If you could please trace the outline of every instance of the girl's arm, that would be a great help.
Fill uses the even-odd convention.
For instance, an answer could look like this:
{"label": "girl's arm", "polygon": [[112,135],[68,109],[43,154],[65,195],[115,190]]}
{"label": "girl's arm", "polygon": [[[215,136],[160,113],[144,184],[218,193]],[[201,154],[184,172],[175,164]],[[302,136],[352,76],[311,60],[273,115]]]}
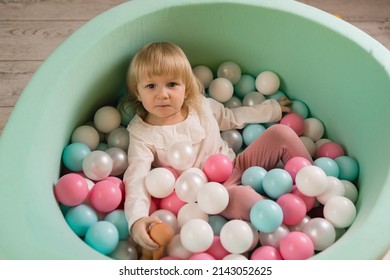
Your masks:
{"label": "girl's arm", "polygon": [[252,106],[244,106],[236,108],[226,108],[219,102],[211,98],[207,98],[207,101],[219,125],[221,131],[223,131],[237,128],[238,129],[243,128],[246,124],[253,123],[262,123],[275,122],[280,120],[282,116],[282,108],[278,101],[273,99],[266,100],[259,104]]}

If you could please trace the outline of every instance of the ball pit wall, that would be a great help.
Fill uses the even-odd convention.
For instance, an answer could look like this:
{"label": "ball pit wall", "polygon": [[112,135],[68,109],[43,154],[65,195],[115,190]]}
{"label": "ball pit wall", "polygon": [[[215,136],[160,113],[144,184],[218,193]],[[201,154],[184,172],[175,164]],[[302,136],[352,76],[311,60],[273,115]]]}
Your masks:
{"label": "ball pit wall", "polygon": [[312,259],[378,259],[390,248],[390,220],[384,216],[390,212],[390,188],[388,146],[390,135],[386,123],[390,116],[388,108],[390,101],[390,55],[388,50],[366,34],[334,16],[294,1],[216,0],[212,1],[200,0],[143,1],[135,0],[116,7],[93,19],[68,38],[42,65],[28,84],[15,107],[0,139],[0,218],[3,222],[0,231],[0,259],[103,259],[107,258],[89,247],[73,233],[66,223],[53,195],[53,187],[60,175],[61,153],[68,142],[73,129],[91,118],[93,112],[101,106],[114,102],[125,78],[127,64],[137,49],[150,41],[173,41],[184,49],[193,65],[205,64],[215,70],[218,65],[226,60],[238,62],[244,72],[255,75],[264,70],[274,70],[281,78],[281,88],[290,98],[305,101],[313,116],[324,122],[327,137],[342,144],[348,154],[358,160],[360,166],[358,212],[355,222],[341,239]]}

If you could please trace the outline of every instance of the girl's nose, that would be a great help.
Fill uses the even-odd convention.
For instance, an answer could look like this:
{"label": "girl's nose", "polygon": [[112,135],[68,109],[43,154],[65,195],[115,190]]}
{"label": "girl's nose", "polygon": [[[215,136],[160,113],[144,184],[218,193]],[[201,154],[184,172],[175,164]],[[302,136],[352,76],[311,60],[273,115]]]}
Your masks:
{"label": "girl's nose", "polygon": [[157,97],[160,99],[165,99],[169,97],[169,90],[166,88],[162,88],[159,92]]}

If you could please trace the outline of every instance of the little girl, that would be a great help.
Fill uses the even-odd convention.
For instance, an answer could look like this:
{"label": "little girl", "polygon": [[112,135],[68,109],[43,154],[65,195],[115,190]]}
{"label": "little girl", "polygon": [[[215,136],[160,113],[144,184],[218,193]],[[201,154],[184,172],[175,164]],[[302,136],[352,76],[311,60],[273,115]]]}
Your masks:
{"label": "little girl", "polygon": [[144,179],[153,167],[169,167],[167,160],[167,148],[175,142],[184,141],[192,143],[197,155],[194,166],[201,169],[209,156],[218,153],[226,154],[234,163],[233,174],[224,184],[229,193],[229,204],[221,214],[228,219],[243,219],[248,220],[251,207],[263,197],[250,187],[240,185],[242,172],[252,166],[261,166],[268,170],[274,168],[279,161],[285,162],[298,155],[312,160],[304,145],[294,131],[287,126],[276,124],[270,127],[241,153],[237,157],[220,135],[220,131],[243,127],[249,123],[263,123],[280,121],[283,112],[290,112],[288,105],[292,102],[285,98],[278,101],[270,99],[253,106],[228,109],[218,102],[203,95],[204,88],[192,72],[192,68],[184,52],[175,44],[162,42],[147,45],[140,49],[131,61],[127,76],[129,94],[124,98],[123,103],[130,102],[135,105],[137,113],[128,126],[130,141],[128,153],[129,166],[123,178],[126,188],[125,211],[131,235],[136,243],[149,250],[157,249],[158,245],[150,238],[148,232],[152,224],[161,222],[157,217],[149,216],[150,197],[144,185]]}

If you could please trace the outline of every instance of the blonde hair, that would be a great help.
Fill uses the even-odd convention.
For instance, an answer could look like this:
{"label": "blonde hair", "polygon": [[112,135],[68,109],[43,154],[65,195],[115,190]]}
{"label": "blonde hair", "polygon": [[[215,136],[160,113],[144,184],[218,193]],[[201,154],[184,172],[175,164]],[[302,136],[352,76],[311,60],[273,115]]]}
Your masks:
{"label": "blonde hair", "polygon": [[185,98],[183,106],[183,110],[187,113],[190,106],[191,106],[198,110],[200,105],[199,97],[205,92],[203,86],[193,73],[191,65],[187,57],[181,48],[173,43],[165,42],[157,42],[146,45],[139,50],[132,59],[127,72],[127,88],[128,92],[121,102],[120,108],[125,108],[125,106],[130,104],[141,118],[145,118],[147,114],[146,110],[138,99],[138,93],[137,86],[141,78],[154,76],[155,75],[167,75],[181,78],[186,87]]}

